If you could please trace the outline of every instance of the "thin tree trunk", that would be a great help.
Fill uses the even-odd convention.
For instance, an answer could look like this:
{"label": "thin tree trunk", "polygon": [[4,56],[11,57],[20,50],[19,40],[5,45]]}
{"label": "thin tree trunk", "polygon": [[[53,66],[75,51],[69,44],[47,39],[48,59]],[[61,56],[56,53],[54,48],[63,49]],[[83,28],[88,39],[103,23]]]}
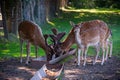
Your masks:
{"label": "thin tree trunk", "polygon": [[15,15],[14,13],[15,17],[14,21],[15,20],[13,32],[17,37],[18,24],[18,8],[19,4],[18,6],[19,2],[17,0],[16,3],[17,4],[15,10]]}
{"label": "thin tree trunk", "polygon": [[46,20],[49,21],[49,17],[50,19],[49,14],[50,5],[49,0],[46,0],[46,4],[45,2],[46,8]]}
{"label": "thin tree trunk", "polygon": [[2,16],[3,22],[2,20],[3,23],[4,35],[5,38],[8,39],[8,29],[6,25],[6,13],[5,9],[6,11],[5,6],[5,1],[3,0],[1,2],[1,10]]}
{"label": "thin tree trunk", "polygon": [[30,3],[29,6],[30,6],[30,10],[31,20],[34,22],[35,21],[34,16],[34,12],[36,0],[32,0],[28,3]]}

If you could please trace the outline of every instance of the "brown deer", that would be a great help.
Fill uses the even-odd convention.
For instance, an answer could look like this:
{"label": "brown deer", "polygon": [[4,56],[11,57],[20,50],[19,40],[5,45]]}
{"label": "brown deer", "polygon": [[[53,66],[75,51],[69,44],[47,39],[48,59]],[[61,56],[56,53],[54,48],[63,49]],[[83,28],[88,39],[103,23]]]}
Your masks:
{"label": "brown deer", "polygon": [[53,45],[54,49],[55,53],[56,51],[55,57],[59,57],[62,53],[60,46],[57,44],[61,44],[61,41],[60,41],[66,33],[64,32],[62,32],[58,33],[58,30],[55,28],[52,29],[53,34],[48,35],[51,37],[53,44],[54,42],[54,47]]}
{"label": "brown deer", "polygon": [[23,45],[23,42],[26,41],[27,45],[26,44],[27,53],[27,57],[26,64],[28,64],[30,53],[30,45],[33,44],[35,46],[36,50],[35,49],[36,52],[36,56],[37,54],[37,48],[40,47],[44,50],[47,56],[47,59],[48,61],[52,59],[51,58],[52,54],[54,54],[53,47],[49,45],[48,46],[47,40],[46,40],[48,36],[45,36],[45,39],[42,33],[42,31],[40,27],[36,24],[34,22],[28,21],[24,21],[20,23],[18,29],[19,36],[20,40],[20,46],[21,50],[20,57],[21,58],[20,61],[22,64],[22,59],[23,47],[22,49]]}
{"label": "brown deer", "polygon": [[[108,40],[111,40],[109,39],[111,35],[111,32],[106,23],[100,20],[95,20],[91,21],[85,22],[78,24],[75,25],[72,21],[71,24],[73,27],[75,38],[76,43],[78,46],[78,65],[80,65],[80,52],[81,54],[81,51],[84,56],[84,64],[83,64],[85,67],[86,63],[86,59],[87,53],[89,46],[93,46],[96,47],[97,52],[95,60],[93,63],[94,64],[95,64],[98,57],[100,46],[102,49],[102,60],[101,65],[103,65],[105,59],[107,59],[108,51],[108,46],[110,46],[110,57],[112,54],[112,42]],[[105,54],[105,50],[106,52],[106,57],[104,60]]]}
{"label": "brown deer", "polygon": [[[84,22],[81,28],[80,29],[80,34],[84,34],[88,31],[91,32],[88,30],[93,30],[93,31],[97,29],[98,28],[100,28],[101,35],[102,35],[102,31],[106,33],[106,30],[108,30],[108,32],[106,35],[106,39],[105,44],[106,42],[106,47],[107,51],[106,52],[106,56],[105,60],[107,60],[108,54],[108,48],[110,45],[110,52],[109,57],[111,57],[112,53],[112,41],[110,41],[109,36],[110,38],[110,33],[111,33],[110,29],[108,29],[107,24],[102,21],[98,20],[94,20],[89,22]],[[58,43],[54,46],[57,47],[58,50],[55,50],[55,51],[57,54],[62,53],[62,54],[69,51],[72,45],[76,43],[79,44],[76,42],[75,35],[75,23],[74,25],[71,21],[70,23],[73,27],[70,31],[66,39],[62,42],[56,42]],[[100,44],[98,44],[95,46],[97,54],[94,62],[92,63],[95,64],[100,50]],[[55,40],[53,41],[59,41],[55,38],[51,38]],[[82,24],[82,23],[76,25],[78,25],[78,26]],[[78,62],[78,66],[80,63],[81,62]],[[80,49],[77,51],[80,52]],[[82,55],[83,57],[83,53],[82,51]],[[103,61],[104,61],[103,59],[102,63],[103,65]],[[95,32],[91,33],[94,34],[94,33]],[[80,57],[77,58],[80,59]],[[78,61],[80,61],[79,59]]]}
{"label": "brown deer", "polygon": [[72,30],[71,29],[66,39],[62,42],[60,42],[60,39],[66,34],[63,34],[61,38],[58,38],[60,37],[55,34],[57,33],[54,33],[55,32],[57,31],[55,29],[54,32],[53,31],[54,34],[55,35],[50,35],[50,36],[52,39],[56,44],[54,45],[54,49],[55,51],[58,55],[61,54],[68,52],[73,44],[75,43],[75,40],[74,31]]}

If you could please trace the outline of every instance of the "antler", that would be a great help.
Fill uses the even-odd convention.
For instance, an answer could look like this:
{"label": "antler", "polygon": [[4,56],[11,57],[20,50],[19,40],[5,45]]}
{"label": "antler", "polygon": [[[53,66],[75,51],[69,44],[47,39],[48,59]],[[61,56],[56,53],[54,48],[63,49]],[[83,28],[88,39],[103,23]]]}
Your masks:
{"label": "antler", "polygon": [[57,35],[58,42],[60,42],[60,41],[64,36],[66,33],[64,32],[62,32],[58,34]]}
{"label": "antler", "polygon": [[53,48],[55,53],[55,57],[57,57],[61,55],[62,53],[63,55],[63,52],[60,46],[61,41],[60,43],[60,41],[66,33],[64,32],[58,33],[57,29],[55,28],[54,28],[50,30],[54,33],[48,36],[52,37],[51,38],[53,43],[54,43]]}
{"label": "antler", "polygon": [[45,44],[48,46],[49,46],[47,42],[48,35],[46,33],[44,36],[45,40]]}
{"label": "antler", "polygon": [[[56,53],[54,48],[55,42],[53,46],[53,44],[48,44],[47,42],[47,38],[50,36],[46,34],[44,36],[45,40],[45,44],[49,47],[52,53],[48,56],[53,59],[54,58],[56,57],[54,57]],[[53,40],[52,42],[54,42]]]}
{"label": "antler", "polygon": [[64,32],[58,33],[57,29],[55,28],[51,29],[51,30],[53,33],[54,34],[49,36],[51,37],[53,42],[56,44],[60,43],[60,41],[66,33]]}
{"label": "antler", "polygon": [[55,36],[56,35],[58,34],[58,30],[56,28],[52,28],[51,30]]}

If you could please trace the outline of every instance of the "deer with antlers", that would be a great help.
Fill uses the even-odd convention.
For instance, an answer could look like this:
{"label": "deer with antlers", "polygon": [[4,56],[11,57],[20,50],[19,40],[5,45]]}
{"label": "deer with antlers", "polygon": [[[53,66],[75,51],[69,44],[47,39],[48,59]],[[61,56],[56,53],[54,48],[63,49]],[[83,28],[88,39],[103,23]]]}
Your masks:
{"label": "deer with antlers", "polygon": [[[96,48],[97,52],[96,57],[94,62],[93,60],[93,64],[95,64],[98,57],[100,46],[102,49],[102,60],[101,65],[103,65],[104,61],[107,60],[108,52],[108,46],[110,46],[110,58],[112,54],[112,43],[109,38],[111,37],[111,32],[106,23],[100,20],[92,20],[94,21],[82,22],[84,23],[75,24],[72,22],[70,22],[73,27],[73,29],[75,37],[76,44],[78,45],[78,65],[80,65],[80,57],[81,51],[84,56],[84,64],[83,64],[85,67],[86,63],[86,59],[87,53],[89,46],[94,46]],[[104,60],[105,54],[105,50],[106,52],[106,57]]]}
{"label": "deer with antlers", "polygon": [[[78,52],[80,54],[80,49],[82,44],[79,43],[79,40],[77,40],[77,36],[76,35],[78,33],[83,36],[83,39],[82,40],[84,42],[85,40],[88,40],[89,42],[86,43],[85,47],[87,47],[87,49],[82,48],[81,50],[84,50],[84,51],[82,51],[82,56],[84,54],[84,51],[88,52],[86,50],[88,50],[88,48],[89,46],[95,46],[96,49],[96,56],[94,61],[93,64],[95,64],[100,50],[100,46],[103,49],[103,59],[102,59],[102,62],[101,65],[103,65],[104,62],[104,60],[107,60],[107,57],[108,57],[108,47],[110,47],[110,54],[109,55],[110,58],[112,54],[112,41],[110,41],[110,37],[111,37],[111,30],[107,27],[107,24],[104,22],[100,20],[93,20],[94,21],[84,22],[84,23],[81,23],[76,25],[74,23],[71,22],[70,23],[73,27],[70,31],[67,37],[63,42],[60,42],[60,40],[58,40],[56,36],[50,36],[53,40],[56,43],[54,47],[54,50],[56,53],[59,54],[59,53],[62,54],[65,53],[66,54],[68,52],[69,53],[68,51],[69,51],[72,45],[76,43],[78,44],[78,47],[79,47]],[[78,65],[80,65],[80,60],[79,60],[80,59],[80,55],[78,56]],[[89,37],[90,37],[91,34],[91,40],[89,41],[89,38],[86,38],[86,36],[88,36],[87,34],[89,34]],[[78,28],[79,31],[77,31],[77,27],[76,26],[79,26],[82,25],[82,27],[80,28],[80,30],[79,30],[79,27]],[[53,33],[56,35],[57,30],[54,29]],[[106,50],[106,58],[104,59],[104,55]],[[86,64],[86,61],[84,61],[84,65]],[[97,40],[97,39],[100,39],[100,40]],[[101,43],[100,41],[102,41]],[[95,41],[96,43],[94,43]],[[56,49],[55,47],[57,47]],[[93,45],[96,44],[96,45]],[[95,34],[97,34],[95,35]],[[96,36],[97,35],[97,37]],[[97,37],[99,37],[97,38]],[[94,40],[96,40],[94,41]],[[90,42],[91,41],[91,43]],[[87,57],[85,56],[85,57]],[[79,31],[80,31],[80,32]],[[91,33],[92,32],[92,33]],[[98,34],[98,35],[97,35]],[[64,35],[63,35],[64,36]],[[83,44],[84,45],[84,44]]]}
{"label": "deer with antlers", "polygon": [[[30,46],[32,43],[35,47],[36,56],[37,58],[38,48],[39,47],[40,47],[44,50],[47,57],[47,61],[50,61],[51,64],[57,63],[55,62],[58,61],[62,59],[63,57],[59,55],[57,54],[62,52],[59,50],[59,47],[54,46],[58,43],[56,42],[60,42],[61,38],[66,34],[64,32],[58,33],[57,30],[53,29],[52,30],[52,31],[56,37],[57,41],[54,41],[54,39],[52,39],[53,44],[48,45],[50,44],[47,43],[47,39],[49,36],[53,36],[51,35],[44,35],[44,37],[41,29],[38,25],[33,22],[29,21],[23,21],[19,24],[18,29],[19,36],[20,42],[20,52],[21,50],[20,57],[20,61],[22,64],[22,60],[23,46],[23,42],[25,42],[28,44],[26,45],[27,57],[26,64],[28,64],[30,55]],[[58,57],[60,56],[60,58],[59,58],[52,60],[53,55],[56,55]],[[76,51],[71,52],[73,53]]]}

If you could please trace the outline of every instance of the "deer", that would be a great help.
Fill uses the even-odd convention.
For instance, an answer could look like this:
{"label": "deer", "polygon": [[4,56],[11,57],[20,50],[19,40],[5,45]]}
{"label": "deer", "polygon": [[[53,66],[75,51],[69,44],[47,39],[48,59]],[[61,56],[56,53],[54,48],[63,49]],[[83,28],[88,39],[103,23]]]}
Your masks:
{"label": "deer", "polygon": [[[110,56],[109,54],[110,58],[112,54],[112,41],[110,41],[111,33],[111,32],[106,23],[101,20],[91,20],[93,21],[88,21],[77,24],[75,24],[72,22],[69,23],[73,26],[74,36],[75,34],[75,40],[78,47],[78,65],[80,65],[80,57],[81,51],[83,56],[84,54],[84,61],[83,66],[87,65],[86,64],[86,59],[87,53],[89,46],[94,46],[96,49],[97,55],[96,53],[95,61],[93,61],[93,65],[95,64],[99,54],[100,48],[101,46],[102,50],[102,60],[101,65],[103,65],[105,60],[107,60],[108,52],[108,46],[110,46]],[[105,50],[106,52],[106,57],[104,60],[105,54]]]}
{"label": "deer", "polygon": [[[108,47],[110,47],[110,52],[109,57],[111,57],[112,53],[112,42],[109,38],[111,37],[111,30],[108,28],[106,23],[100,20],[95,20],[88,22],[84,22],[85,25],[88,25],[88,27],[81,28],[80,30],[81,32],[79,33],[84,34],[86,32],[95,28],[98,29],[96,28],[100,28],[101,31],[102,29],[105,33],[106,31],[103,30],[105,29],[106,30],[107,28],[108,31],[108,36],[109,34],[108,38],[106,34],[106,42],[105,40],[106,48],[106,56],[105,60],[107,60],[108,54]],[[67,38],[63,40],[65,41],[59,42],[59,40],[55,39],[57,38],[53,36],[51,37],[57,44],[54,46],[56,47],[58,48],[54,48],[56,53],[58,54],[61,53],[61,54],[65,53],[65,54],[70,52],[67,51],[69,51],[72,45],[77,43],[75,37],[76,39],[74,27],[75,26],[70,20],[70,23],[72,27],[72,28],[69,32],[67,37],[65,37]],[[95,46],[97,55],[96,54],[95,61],[93,62],[93,66],[95,64],[100,50],[100,44],[98,44]],[[101,64],[102,66],[104,62],[104,57],[103,60]],[[82,60],[83,58],[83,51],[82,53]],[[56,31],[56,30],[52,33],[57,34],[55,33]],[[78,65],[80,65],[80,62],[78,62]],[[79,25],[82,23],[77,24]],[[101,24],[101,28],[100,26]]]}
{"label": "deer", "polygon": [[42,48],[44,50],[47,57],[47,61],[51,60],[51,56],[54,54],[54,50],[52,46],[47,43],[47,41],[48,35],[43,36],[43,34],[41,28],[35,23],[34,22],[25,20],[26,21],[22,21],[19,25],[18,27],[18,31],[20,42],[20,62],[22,63],[23,62],[22,58],[23,48],[23,43],[26,42],[26,48],[27,54],[26,59],[27,57],[26,62],[26,64],[28,64],[30,55],[30,47],[32,43],[35,47],[35,51],[36,55],[37,58],[38,48],[38,47]]}
{"label": "deer", "polygon": [[75,43],[75,38],[73,30],[69,30],[71,31],[69,32],[67,37],[65,38],[67,39],[63,39],[65,40],[61,42],[61,40],[60,42],[61,38],[66,34],[64,32],[60,37],[59,34],[57,36],[57,31],[58,33],[57,29],[53,29],[53,31],[52,29],[53,35],[50,35],[51,39],[55,42],[54,49],[54,51],[58,54],[56,55],[65,54],[70,50],[71,46]]}
{"label": "deer", "polygon": [[54,44],[53,48],[54,46],[54,51],[57,53],[53,56],[55,57],[59,57],[60,56],[62,52],[60,46],[57,45],[60,44],[61,44],[61,39],[65,36],[66,32],[62,32],[58,33],[58,30],[55,28],[54,28],[50,30],[54,33],[49,35],[51,38],[51,40]]}

